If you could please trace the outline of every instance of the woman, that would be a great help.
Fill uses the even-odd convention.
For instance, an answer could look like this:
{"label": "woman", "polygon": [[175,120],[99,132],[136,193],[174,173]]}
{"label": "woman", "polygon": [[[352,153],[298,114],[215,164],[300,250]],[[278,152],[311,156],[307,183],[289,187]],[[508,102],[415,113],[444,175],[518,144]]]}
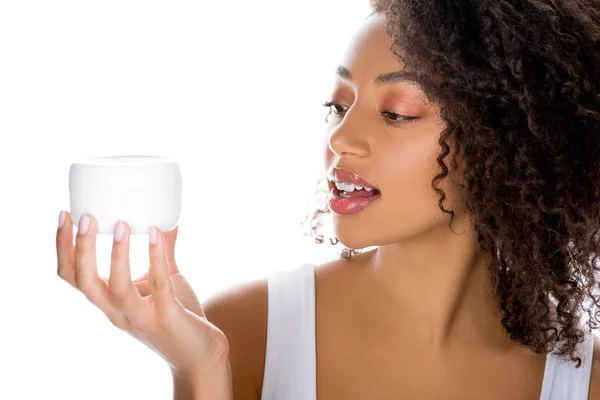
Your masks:
{"label": "woman", "polygon": [[96,225],[93,217],[81,221],[74,250],[72,244],[72,223],[67,213],[61,213],[62,226],[57,233],[58,273],[103,310],[115,325],[136,336],[168,361],[173,372],[176,398],[293,399],[600,399],[600,369],[591,361],[600,357],[591,332],[598,324],[592,305],[598,304],[595,254],[599,251],[597,236],[600,212],[600,2],[591,0],[471,0],[385,0],[371,3],[374,10],[355,36],[337,71],[336,84],[328,101],[325,165],[330,193],[327,210],[317,210],[312,223],[318,228],[322,214],[331,211],[337,241],[349,248],[341,259],[317,267],[310,264],[227,290],[201,306],[177,269],[173,254],[177,230],[151,233],[149,274],[132,283],[127,260],[129,231],[125,224],[117,224],[110,279],[104,282],[96,273],[94,246]]}

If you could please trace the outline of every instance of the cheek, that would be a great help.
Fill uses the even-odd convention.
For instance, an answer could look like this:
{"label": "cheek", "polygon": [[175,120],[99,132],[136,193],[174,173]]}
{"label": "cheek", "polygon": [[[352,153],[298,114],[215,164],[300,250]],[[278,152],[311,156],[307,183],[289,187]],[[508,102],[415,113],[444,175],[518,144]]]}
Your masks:
{"label": "cheek", "polygon": [[[382,192],[386,207],[390,207],[389,212],[394,214],[399,213],[404,214],[408,213],[417,218],[424,213],[435,212],[441,212],[437,205],[438,196],[431,186],[432,179],[441,172],[437,159],[441,149],[437,141],[437,137],[421,135],[421,138],[414,139],[401,145],[395,147],[396,151],[386,153],[384,157],[379,158],[381,163],[378,169],[385,172],[382,182]],[[446,183],[442,182],[438,186],[445,190]],[[396,207],[397,211],[390,209]]]}
{"label": "cheek", "polygon": [[429,187],[431,179],[440,172],[440,168],[438,164],[437,159],[441,149],[437,142],[437,138],[432,135],[426,135],[421,132],[396,143],[390,143],[384,148],[380,149],[379,165],[378,170],[382,172],[382,185],[385,185],[385,190],[393,192],[399,191],[404,192],[423,187]]}

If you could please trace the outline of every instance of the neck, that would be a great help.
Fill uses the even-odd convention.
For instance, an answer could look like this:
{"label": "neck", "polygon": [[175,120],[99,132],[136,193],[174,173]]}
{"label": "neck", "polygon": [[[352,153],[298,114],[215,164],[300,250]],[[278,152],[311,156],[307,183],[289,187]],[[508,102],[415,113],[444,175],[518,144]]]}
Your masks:
{"label": "neck", "polygon": [[409,329],[422,344],[438,350],[456,345],[476,346],[493,344],[507,349],[512,343],[501,325],[502,312],[493,295],[488,271],[486,254],[479,250],[475,235],[464,218],[457,215],[451,230],[446,225],[424,234],[420,237],[379,247],[367,256],[366,264],[386,307],[393,315],[402,315],[400,323],[404,329]]}

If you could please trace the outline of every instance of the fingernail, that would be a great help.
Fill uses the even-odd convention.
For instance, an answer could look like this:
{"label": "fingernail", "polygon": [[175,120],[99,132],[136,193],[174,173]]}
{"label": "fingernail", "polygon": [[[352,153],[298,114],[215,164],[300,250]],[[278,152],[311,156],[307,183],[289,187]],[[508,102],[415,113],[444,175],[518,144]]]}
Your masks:
{"label": "fingernail", "polygon": [[150,244],[154,244],[153,245],[157,243],[157,233],[156,228],[152,227],[150,227],[149,230],[149,240]]}
{"label": "fingernail", "polygon": [[119,243],[123,240],[125,231],[125,226],[123,222],[119,221],[118,221],[114,229],[114,236],[115,242]]}
{"label": "fingernail", "polygon": [[66,218],[66,214],[65,212],[61,210],[59,216],[58,229],[62,228],[63,224],[64,225]]}
{"label": "fingernail", "polygon": [[81,235],[85,235],[87,232],[89,228],[89,217],[85,214],[81,216],[78,226],[78,233]]}

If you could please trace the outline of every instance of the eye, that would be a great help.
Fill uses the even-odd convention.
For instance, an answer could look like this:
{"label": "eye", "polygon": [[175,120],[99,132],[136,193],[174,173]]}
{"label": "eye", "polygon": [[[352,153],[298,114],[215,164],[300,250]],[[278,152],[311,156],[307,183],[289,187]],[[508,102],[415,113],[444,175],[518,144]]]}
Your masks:
{"label": "eye", "polygon": [[[386,116],[385,121],[386,124],[393,127],[396,127],[402,124],[416,120],[419,117],[410,116],[406,116],[394,113],[390,111],[384,110],[380,113]],[[347,111],[348,107],[329,101],[327,101],[322,105],[330,109],[327,115],[328,117],[332,112],[334,115],[338,115],[346,111]],[[327,117],[326,118],[326,122],[328,122]]]}
{"label": "eye", "polygon": [[333,102],[327,101],[322,105],[330,109],[329,111],[330,113],[332,112],[337,115],[338,114],[347,110],[342,110],[346,107],[339,104]]}

